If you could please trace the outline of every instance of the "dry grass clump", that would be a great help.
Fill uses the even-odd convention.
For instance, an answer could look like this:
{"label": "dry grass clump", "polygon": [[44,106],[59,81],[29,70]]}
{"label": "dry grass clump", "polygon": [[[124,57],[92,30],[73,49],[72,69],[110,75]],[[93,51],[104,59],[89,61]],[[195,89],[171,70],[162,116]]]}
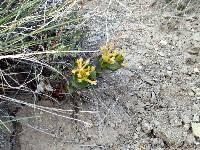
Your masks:
{"label": "dry grass clump", "polygon": [[[59,104],[60,99],[64,100],[66,95],[72,95],[83,88],[87,88],[97,85],[100,77],[104,70],[109,70],[114,71],[124,66],[124,57],[121,52],[111,45],[107,45],[96,51],[81,51],[81,47],[82,41],[87,33],[85,28],[81,28],[81,24],[84,18],[79,12],[78,2],[75,0],[58,2],[54,3],[46,0],[26,0],[22,1],[16,0],[8,1],[4,0],[0,2],[0,67],[0,102],[14,103],[18,105],[23,105],[46,112],[47,113],[68,119],[84,123],[85,125],[89,125],[87,122],[60,114],[64,110],[46,107],[37,105],[37,101],[43,97]],[[16,98],[16,95],[21,94],[27,94],[27,93],[31,94],[34,100],[33,102],[21,100]],[[4,121],[0,120],[1,129],[5,129],[9,130],[5,125],[10,121]],[[98,54],[94,56],[90,53],[98,52]]]}

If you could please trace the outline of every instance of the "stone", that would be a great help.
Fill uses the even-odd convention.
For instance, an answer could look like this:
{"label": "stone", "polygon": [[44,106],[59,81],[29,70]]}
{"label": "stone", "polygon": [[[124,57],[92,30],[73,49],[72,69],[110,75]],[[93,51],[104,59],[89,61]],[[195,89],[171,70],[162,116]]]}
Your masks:
{"label": "stone", "polygon": [[[194,65],[197,61],[196,62],[196,58],[192,57],[189,57],[187,58],[186,59],[186,64],[189,65]],[[188,69],[187,68],[187,70],[188,70]],[[187,72],[186,71],[186,73],[187,73]]]}
{"label": "stone", "polygon": [[138,134],[134,133],[133,139],[134,138],[135,139],[139,138]]}
{"label": "stone", "polygon": [[195,67],[194,70],[195,73],[199,73],[199,69]]}
{"label": "stone", "polygon": [[188,131],[190,128],[190,124],[186,124],[183,126],[186,131]]}
{"label": "stone", "polygon": [[166,56],[165,55],[165,53],[160,51],[160,52],[157,53],[162,57]]}
{"label": "stone", "polygon": [[200,47],[194,47],[190,49],[189,48],[188,53],[191,55],[198,55],[200,51]]}
{"label": "stone", "polygon": [[199,115],[198,114],[194,114],[193,117],[192,121],[195,122],[199,122]]}
{"label": "stone", "polygon": [[196,145],[200,145],[200,142],[196,141],[194,141],[195,146]]}
{"label": "stone", "polygon": [[193,123],[191,124],[193,135],[197,137],[200,137],[200,123]]}
{"label": "stone", "polygon": [[167,74],[170,78],[172,76],[173,72],[171,71],[167,71]]}
{"label": "stone", "polygon": [[44,88],[45,86],[44,82],[41,81],[37,86],[37,89],[34,91],[37,93],[43,93],[44,92]]}
{"label": "stone", "polygon": [[155,84],[154,83],[154,82],[151,78],[147,76],[143,76],[142,79],[143,80],[147,83],[151,85]]}
{"label": "stone", "polygon": [[140,131],[141,129],[141,127],[137,127],[136,130],[136,131]]}
{"label": "stone", "polygon": [[46,84],[48,85],[45,85],[45,89],[50,92],[53,92],[53,88],[50,84]]}
{"label": "stone", "polygon": [[153,128],[153,125],[148,122],[144,120],[142,122],[142,130],[146,133],[150,133]]}
{"label": "stone", "polygon": [[160,43],[162,46],[165,46],[169,43],[167,41],[163,40],[161,40]]}
{"label": "stone", "polygon": [[[154,91],[152,92],[151,93],[151,100],[152,102],[156,101],[157,97],[156,99],[156,95]],[[149,105],[150,105],[150,104],[149,103]]]}
{"label": "stone", "polygon": [[167,70],[171,71],[172,69],[172,67],[168,65],[166,68]]}

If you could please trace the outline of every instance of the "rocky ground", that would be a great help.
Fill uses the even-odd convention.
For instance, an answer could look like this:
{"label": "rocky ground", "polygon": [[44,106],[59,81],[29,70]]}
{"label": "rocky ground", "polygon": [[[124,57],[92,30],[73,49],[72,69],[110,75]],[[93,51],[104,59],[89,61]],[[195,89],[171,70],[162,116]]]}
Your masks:
{"label": "rocky ground", "polygon": [[[184,149],[191,150],[200,150],[200,139],[192,133],[191,123],[199,123],[200,109],[200,61],[199,57],[200,53],[200,0],[193,0],[189,2],[186,8],[182,11],[177,10],[177,3],[166,4],[164,0],[103,0],[90,0],[83,6],[83,10],[87,18],[85,25],[89,26],[91,32],[87,42],[85,42],[85,48],[95,49],[106,42],[115,42],[117,46],[121,47],[126,49],[126,58],[129,66],[114,73],[106,73],[103,78],[97,89],[82,92],[82,99],[78,104],[81,111],[87,110],[92,112],[80,112],[74,115],[81,120],[93,124],[90,126],[78,121],[74,121],[37,110],[34,111],[29,108],[24,108],[17,114],[19,117],[30,116],[39,116],[32,119],[25,119],[22,123],[23,130],[20,134],[21,150],[174,150],[180,150]],[[68,110],[74,106],[67,101],[63,103],[62,108]],[[41,101],[39,104],[44,106],[53,107],[53,104],[49,101]],[[73,115],[72,111],[66,114]]]}

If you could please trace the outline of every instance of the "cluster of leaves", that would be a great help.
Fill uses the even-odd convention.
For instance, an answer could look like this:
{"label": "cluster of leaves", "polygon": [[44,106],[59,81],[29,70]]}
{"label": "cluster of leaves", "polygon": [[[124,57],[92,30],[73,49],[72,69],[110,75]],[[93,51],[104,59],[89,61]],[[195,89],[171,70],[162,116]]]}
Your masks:
{"label": "cluster of leaves", "polygon": [[108,70],[115,71],[123,67],[124,65],[124,55],[117,50],[111,45],[107,46],[105,46],[100,48],[101,51],[101,55],[95,58],[94,60],[90,60],[88,59],[84,61],[83,58],[81,58],[77,59],[73,70],[71,71],[72,75],[70,81],[69,88],[70,92],[73,92],[80,89],[92,86],[97,84],[97,78],[101,76],[101,75],[104,70]]}

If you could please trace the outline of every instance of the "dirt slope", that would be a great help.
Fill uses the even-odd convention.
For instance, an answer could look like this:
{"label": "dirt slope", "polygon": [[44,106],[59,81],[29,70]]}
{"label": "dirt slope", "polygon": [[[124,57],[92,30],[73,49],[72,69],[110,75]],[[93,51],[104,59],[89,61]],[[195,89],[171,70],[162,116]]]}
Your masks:
{"label": "dirt slope", "polygon": [[[81,123],[74,122],[37,111],[34,113],[42,117],[23,122],[24,132],[20,136],[22,150],[161,150],[186,149],[191,150],[200,149],[200,140],[192,135],[191,122],[199,122],[200,108],[200,61],[199,57],[200,53],[200,2],[196,0],[191,1],[184,11],[178,11],[175,5],[166,5],[165,0],[127,0],[97,1],[93,0],[88,2],[84,5],[83,10],[88,18],[85,24],[89,26],[91,31],[88,39],[85,43],[85,48],[96,49],[99,45],[109,41],[114,41],[118,46],[126,49],[126,56],[129,66],[115,73],[107,73],[97,89],[82,93],[86,102],[78,104],[82,110],[86,110],[97,111],[93,114],[89,113],[78,113],[77,118],[93,124],[93,126],[88,127]],[[25,109],[19,112],[18,116],[33,115],[33,111]],[[66,103],[61,107],[64,109],[70,109],[70,105]],[[49,102],[41,102],[43,105],[52,106]]]}

